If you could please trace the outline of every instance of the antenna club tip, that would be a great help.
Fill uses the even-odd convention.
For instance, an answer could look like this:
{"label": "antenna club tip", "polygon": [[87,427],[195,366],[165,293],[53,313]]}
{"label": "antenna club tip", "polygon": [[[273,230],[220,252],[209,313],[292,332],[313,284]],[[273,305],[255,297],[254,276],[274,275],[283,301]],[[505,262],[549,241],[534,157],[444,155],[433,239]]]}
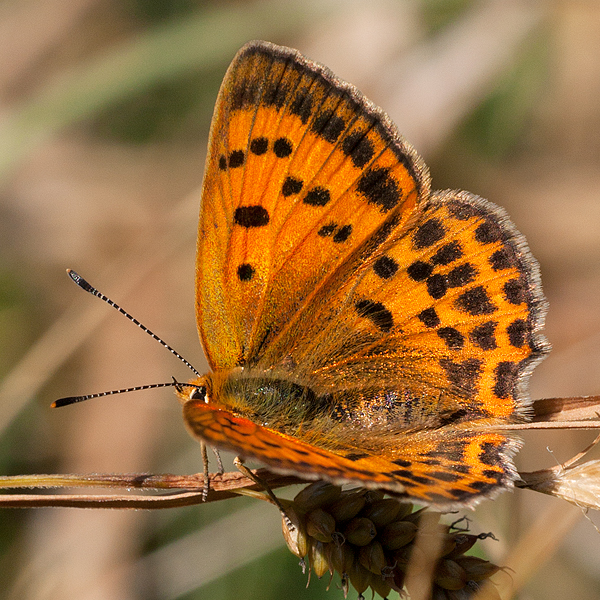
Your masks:
{"label": "antenna club tip", "polygon": [[62,398],[58,399],[51,403],[50,407],[53,408],[58,408],[62,407],[79,402],[80,400],[81,402],[81,397],[64,397],[66,398]]}
{"label": "antenna club tip", "polygon": [[76,272],[71,269],[67,269],[67,273],[74,283],[83,289],[93,294],[95,290],[87,281]]}
{"label": "antenna club tip", "polygon": [[68,270],[67,268],[67,273],[72,280],[77,283],[81,278],[78,274],[78,273],[74,271],[75,270],[69,268]]}

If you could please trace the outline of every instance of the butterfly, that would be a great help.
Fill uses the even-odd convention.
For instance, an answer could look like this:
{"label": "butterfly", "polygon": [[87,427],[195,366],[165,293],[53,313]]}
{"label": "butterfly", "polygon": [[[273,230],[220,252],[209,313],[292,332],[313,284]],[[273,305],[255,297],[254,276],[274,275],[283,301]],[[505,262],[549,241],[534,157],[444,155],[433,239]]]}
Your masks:
{"label": "butterfly", "polygon": [[261,463],[274,472],[383,490],[399,498],[442,507],[469,506],[512,486],[517,475],[512,458],[519,445],[508,426],[528,420],[527,382],[532,369],[550,351],[542,331],[546,308],[538,266],[522,237],[501,208],[466,191],[431,191],[428,168],[384,112],[352,86],[297,51],[256,40],[241,48],[227,71],[218,96],[212,122],[202,195],[196,261],[196,311],[198,331],[212,371],[178,389],[188,430],[201,442]]}

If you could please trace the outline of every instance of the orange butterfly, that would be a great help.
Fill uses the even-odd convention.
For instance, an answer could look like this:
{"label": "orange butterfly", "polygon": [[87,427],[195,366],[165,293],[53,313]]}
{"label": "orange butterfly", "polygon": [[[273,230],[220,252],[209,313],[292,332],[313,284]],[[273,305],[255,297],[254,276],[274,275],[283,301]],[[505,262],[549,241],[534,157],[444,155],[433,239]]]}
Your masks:
{"label": "orange butterfly", "polygon": [[527,377],[550,348],[541,332],[546,308],[537,265],[526,245],[502,209],[465,191],[431,192],[428,168],[386,115],[352,86],[296,51],[264,42],[252,42],[243,47],[230,65],[218,97],[211,130],[199,226],[196,273],[197,325],[212,372],[179,389],[185,420],[193,435],[210,445],[266,464],[272,471],[380,489],[406,499],[445,507],[471,505],[510,486],[517,475],[511,458],[519,445],[505,425],[528,420]]}

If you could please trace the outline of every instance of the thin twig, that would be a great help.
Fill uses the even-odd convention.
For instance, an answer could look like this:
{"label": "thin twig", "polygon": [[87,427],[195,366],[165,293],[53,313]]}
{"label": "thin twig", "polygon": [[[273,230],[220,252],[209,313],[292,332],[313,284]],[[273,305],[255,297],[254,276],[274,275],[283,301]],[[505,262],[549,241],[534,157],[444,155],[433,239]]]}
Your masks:
{"label": "thin twig", "polygon": [[[62,507],[85,508],[153,509],[192,505],[202,503],[202,493],[204,486],[204,477],[199,474],[183,476],[167,474],[160,475],[140,474],[103,474],[83,475],[63,474],[61,475],[35,475],[0,477],[0,487],[9,489],[30,488],[36,489],[47,488],[59,489],[81,487],[118,489],[177,490],[186,490],[181,492],[153,495],[117,494],[38,494],[34,493],[20,494],[0,494],[0,508]],[[259,489],[255,482],[238,472],[211,475],[210,489],[206,502],[218,501],[243,495],[249,489]],[[298,477],[275,475],[264,469],[257,470],[257,474],[273,489],[305,482]]]}

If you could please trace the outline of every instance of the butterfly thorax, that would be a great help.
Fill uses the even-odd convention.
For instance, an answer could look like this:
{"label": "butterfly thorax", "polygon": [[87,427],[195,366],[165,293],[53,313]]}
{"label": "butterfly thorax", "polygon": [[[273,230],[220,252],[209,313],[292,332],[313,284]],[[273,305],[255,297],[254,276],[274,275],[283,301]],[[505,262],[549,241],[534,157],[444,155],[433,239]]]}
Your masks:
{"label": "butterfly thorax", "polygon": [[212,407],[227,410],[237,417],[245,418],[259,425],[287,434],[297,433],[299,423],[311,423],[321,415],[330,413],[332,401],[331,394],[317,394],[311,387],[282,376],[266,371],[239,367],[229,370],[224,370],[208,374],[193,383],[206,389],[205,402]]}

